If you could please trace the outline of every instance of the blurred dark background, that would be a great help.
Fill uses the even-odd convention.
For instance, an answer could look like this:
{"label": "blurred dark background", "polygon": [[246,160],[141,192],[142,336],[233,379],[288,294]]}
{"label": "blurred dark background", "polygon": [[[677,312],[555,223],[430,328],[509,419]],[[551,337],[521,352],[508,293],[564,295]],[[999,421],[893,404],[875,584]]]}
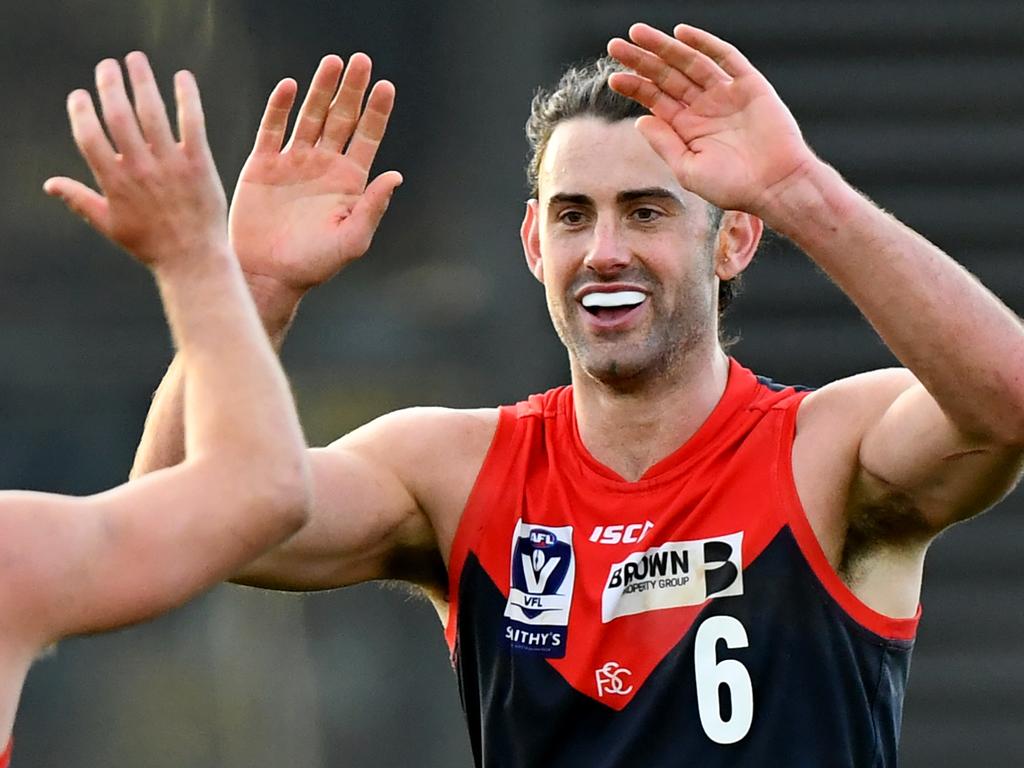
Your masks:
{"label": "blurred dark background", "polygon": [[[215,155],[229,191],[246,156],[265,96],[279,76],[294,75],[304,88],[322,53],[367,51],[398,90],[398,106],[377,167],[400,169],[406,178],[367,257],[306,300],[284,353],[311,444],[323,444],[381,413],[411,404],[478,406],[513,400],[567,380],[566,357],[550,328],[541,291],[523,266],[517,231],[525,196],[523,126],[534,87],[554,81],[566,64],[602,53],[606,40],[640,19],[665,27],[685,18],[737,43],[776,85],[815,148],[867,194],[953,254],[1019,313],[1024,307],[1020,262],[1024,165],[1024,7],[1019,0],[637,2],[476,2],[113,0],[2,2],[0,9],[0,180],[0,324],[0,486],[89,494],[125,479],[148,403],[171,353],[156,294],[147,274],[39,191],[49,174],[86,175],[65,126],[64,95],[90,84],[96,61],[140,48],[150,53],[166,94],[175,68],[192,68],[202,87]],[[31,671],[15,730],[17,765],[216,767],[469,766],[467,739],[439,625],[428,605],[405,590],[369,585],[333,593],[297,597],[224,586],[160,622],[111,635],[68,641]],[[1018,492],[983,518],[949,532],[935,546],[927,568],[923,618],[906,707],[902,754],[906,766],[1019,766],[1024,745],[1024,497]],[[730,319],[741,361],[776,380],[814,384],[895,362],[845,298],[802,257],[778,242],[758,256]]]}

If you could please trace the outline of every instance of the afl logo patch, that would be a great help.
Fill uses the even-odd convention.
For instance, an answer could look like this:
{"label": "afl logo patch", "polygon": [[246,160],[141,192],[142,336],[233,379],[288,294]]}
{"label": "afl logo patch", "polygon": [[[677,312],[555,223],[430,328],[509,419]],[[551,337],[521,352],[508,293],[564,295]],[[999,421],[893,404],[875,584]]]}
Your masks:
{"label": "afl logo patch", "polygon": [[535,653],[552,658],[564,658],[567,630],[575,576],[575,567],[571,526],[553,527],[524,523],[519,519],[512,538],[510,588],[505,610],[504,636],[513,650]]}

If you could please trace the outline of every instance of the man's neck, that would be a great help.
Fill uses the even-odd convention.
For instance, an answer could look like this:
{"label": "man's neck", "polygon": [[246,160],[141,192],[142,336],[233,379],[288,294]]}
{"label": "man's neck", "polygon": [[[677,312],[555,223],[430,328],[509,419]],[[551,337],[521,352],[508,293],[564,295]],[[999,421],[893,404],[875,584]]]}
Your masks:
{"label": "man's neck", "polygon": [[650,385],[627,393],[618,392],[573,368],[574,407],[580,436],[584,445],[593,457],[628,481],[636,481],[652,466],[678,449],[699,429],[722,397],[728,380],[729,361],[716,343],[708,353],[690,356],[669,375],[660,377]]}

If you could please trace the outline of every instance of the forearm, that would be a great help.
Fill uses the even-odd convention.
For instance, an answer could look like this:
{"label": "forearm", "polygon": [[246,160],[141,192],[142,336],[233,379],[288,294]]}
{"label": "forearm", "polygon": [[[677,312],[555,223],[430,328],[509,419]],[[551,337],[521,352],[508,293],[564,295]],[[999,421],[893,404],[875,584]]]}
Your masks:
{"label": "forearm", "polygon": [[184,381],[183,360],[176,354],[156,392],[146,418],[143,433],[138,446],[129,478],[135,480],[154,471],[179,464],[185,457],[184,404]]}
{"label": "forearm", "polygon": [[[145,423],[130,475],[133,480],[153,471],[180,463],[185,457],[185,398],[185,377],[184,362],[180,354],[176,354],[155,393]],[[296,312],[301,295],[284,289],[275,281],[257,276],[247,276],[247,283],[272,347],[279,351]]]}
{"label": "forearm", "polygon": [[918,378],[954,424],[965,434],[1017,443],[1024,439],[1024,333],[1019,318],[965,269],[931,243],[856,192],[835,170],[820,162],[777,197],[761,213],[767,224],[794,241],[855,303],[896,356]]}
{"label": "forearm", "polygon": [[163,416],[176,427],[175,412],[183,409],[185,453],[190,457],[213,453],[224,463],[245,467],[245,477],[258,483],[281,479],[287,485],[292,474],[303,475],[304,442],[296,417],[289,387],[264,334],[233,254],[226,249],[157,272],[158,283],[179,355],[163,394]]}

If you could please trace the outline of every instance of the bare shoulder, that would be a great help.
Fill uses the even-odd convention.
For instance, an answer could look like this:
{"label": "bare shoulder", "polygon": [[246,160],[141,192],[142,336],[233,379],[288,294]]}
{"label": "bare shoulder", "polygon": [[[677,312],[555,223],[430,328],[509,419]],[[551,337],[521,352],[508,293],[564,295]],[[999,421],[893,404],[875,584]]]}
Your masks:
{"label": "bare shoulder", "polygon": [[499,416],[498,408],[458,409],[435,407],[415,407],[386,414],[340,439],[334,445],[354,450],[389,468],[408,490],[429,519],[441,551],[446,558],[460,517],[495,434]]}
{"label": "bare shoulder", "polygon": [[866,425],[886,411],[901,394],[919,383],[916,377],[906,368],[887,368],[863,373],[837,380],[811,393],[801,405],[798,417],[798,433],[815,433],[820,430],[855,429]]}
{"label": "bare shoulder", "polygon": [[866,430],[879,419],[901,394],[916,384],[916,378],[906,369],[893,368],[868,372],[835,381],[808,395],[800,406],[792,454],[793,475],[797,490],[808,519],[831,563],[837,568],[842,562],[848,525],[848,496],[858,476],[860,445]]}
{"label": "bare shoulder", "polygon": [[334,444],[340,447],[357,448],[371,453],[388,464],[410,465],[410,469],[425,465],[433,469],[483,458],[495,433],[499,413],[497,408],[475,409],[456,409],[436,407],[415,407],[389,413],[376,419],[346,435]]}
{"label": "bare shoulder", "polygon": [[797,419],[797,428],[793,449],[793,467],[800,495],[827,496],[830,500],[830,507],[835,508],[841,500],[836,495],[848,488],[859,465],[860,444],[866,432],[892,405],[907,390],[917,385],[917,379],[907,369],[891,368],[862,373],[835,381],[811,393],[801,404]]}

